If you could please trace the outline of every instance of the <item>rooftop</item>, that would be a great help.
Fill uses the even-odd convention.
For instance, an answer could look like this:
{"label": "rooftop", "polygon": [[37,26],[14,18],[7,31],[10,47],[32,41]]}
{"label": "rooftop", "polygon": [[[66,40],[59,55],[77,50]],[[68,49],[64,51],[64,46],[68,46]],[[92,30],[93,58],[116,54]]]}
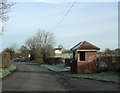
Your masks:
{"label": "rooftop", "polygon": [[74,47],[70,49],[71,51],[82,50],[100,50],[100,48],[86,41],[81,41],[83,42],[80,42],[74,46]]}

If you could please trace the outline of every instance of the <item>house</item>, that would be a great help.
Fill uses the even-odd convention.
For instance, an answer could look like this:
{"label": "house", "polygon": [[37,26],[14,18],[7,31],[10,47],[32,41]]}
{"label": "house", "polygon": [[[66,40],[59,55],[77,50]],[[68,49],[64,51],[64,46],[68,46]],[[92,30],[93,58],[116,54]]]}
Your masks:
{"label": "house", "polygon": [[86,41],[82,41],[84,42],[81,42],[76,45],[72,48],[70,49],[73,53],[72,69],[72,72],[81,73],[95,73],[96,71],[96,58],[97,60],[96,54],[99,49],[100,51],[100,48]]}
{"label": "house", "polygon": [[55,49],[55,54],[62,54],[62,48],[55,48],[54,51]]}

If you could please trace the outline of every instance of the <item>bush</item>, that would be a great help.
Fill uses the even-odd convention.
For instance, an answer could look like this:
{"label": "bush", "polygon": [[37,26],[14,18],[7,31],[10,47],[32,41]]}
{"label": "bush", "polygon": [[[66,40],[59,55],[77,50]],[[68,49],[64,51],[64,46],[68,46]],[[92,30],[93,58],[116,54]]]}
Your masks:
{"label": "bush", "polygon": [[46,58],[45,63],[48,64],[52,65],[53,64],[57,64],[62,63],[64,59],[60,58],[56,58],[52,57],[50,58]]}
{"label": "bush", "polygon": [[97,65],[98,69],[97,68],[98,72],[107,71],[120,71],[120,56],[100,56],[97,61]]}
{"label": "bush", "polygon": [[2,67],[9,67],[10,66],[10,62],[8,61],[10,61],[10,57],[9,53],[3,53],[1,54],[2,58]]}
{"label": "bush", "polygon": [[43,59],[39,58],[40,59],[34,59],[36,60],[33,62],[38,63],[40,64],[43,63]]}
{"label": "bush", "polygon": [[71,63],[72,59],[70,58],[66,58],[65,61],[65,65],[67,66],[71,66]]}

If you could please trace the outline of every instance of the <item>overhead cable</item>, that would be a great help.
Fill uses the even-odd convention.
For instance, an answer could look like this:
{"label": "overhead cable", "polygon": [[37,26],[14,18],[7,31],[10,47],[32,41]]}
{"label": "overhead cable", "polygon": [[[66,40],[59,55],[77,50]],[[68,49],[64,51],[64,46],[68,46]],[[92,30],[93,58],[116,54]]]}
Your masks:
{"label": "overhead cable", "polygon": [[53,29],[53,31],[55,31],[57,27],[58,27],[68,14],[70,11],[74,6],[77,1],[78,0],[75,0],[71,6],[65,14],[58,22]]}

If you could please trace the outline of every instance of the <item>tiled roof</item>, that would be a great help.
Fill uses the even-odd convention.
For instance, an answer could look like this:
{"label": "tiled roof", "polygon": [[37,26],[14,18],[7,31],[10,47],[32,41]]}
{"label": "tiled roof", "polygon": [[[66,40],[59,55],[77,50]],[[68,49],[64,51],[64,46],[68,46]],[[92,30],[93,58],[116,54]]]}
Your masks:
{"label": "tiled roof", "polygon": [[81,42],[76,45],[72,48],[70,49],[71,51],[80,50],[100,50],[100,48],[86,41],[82,41],[84,42]]}

